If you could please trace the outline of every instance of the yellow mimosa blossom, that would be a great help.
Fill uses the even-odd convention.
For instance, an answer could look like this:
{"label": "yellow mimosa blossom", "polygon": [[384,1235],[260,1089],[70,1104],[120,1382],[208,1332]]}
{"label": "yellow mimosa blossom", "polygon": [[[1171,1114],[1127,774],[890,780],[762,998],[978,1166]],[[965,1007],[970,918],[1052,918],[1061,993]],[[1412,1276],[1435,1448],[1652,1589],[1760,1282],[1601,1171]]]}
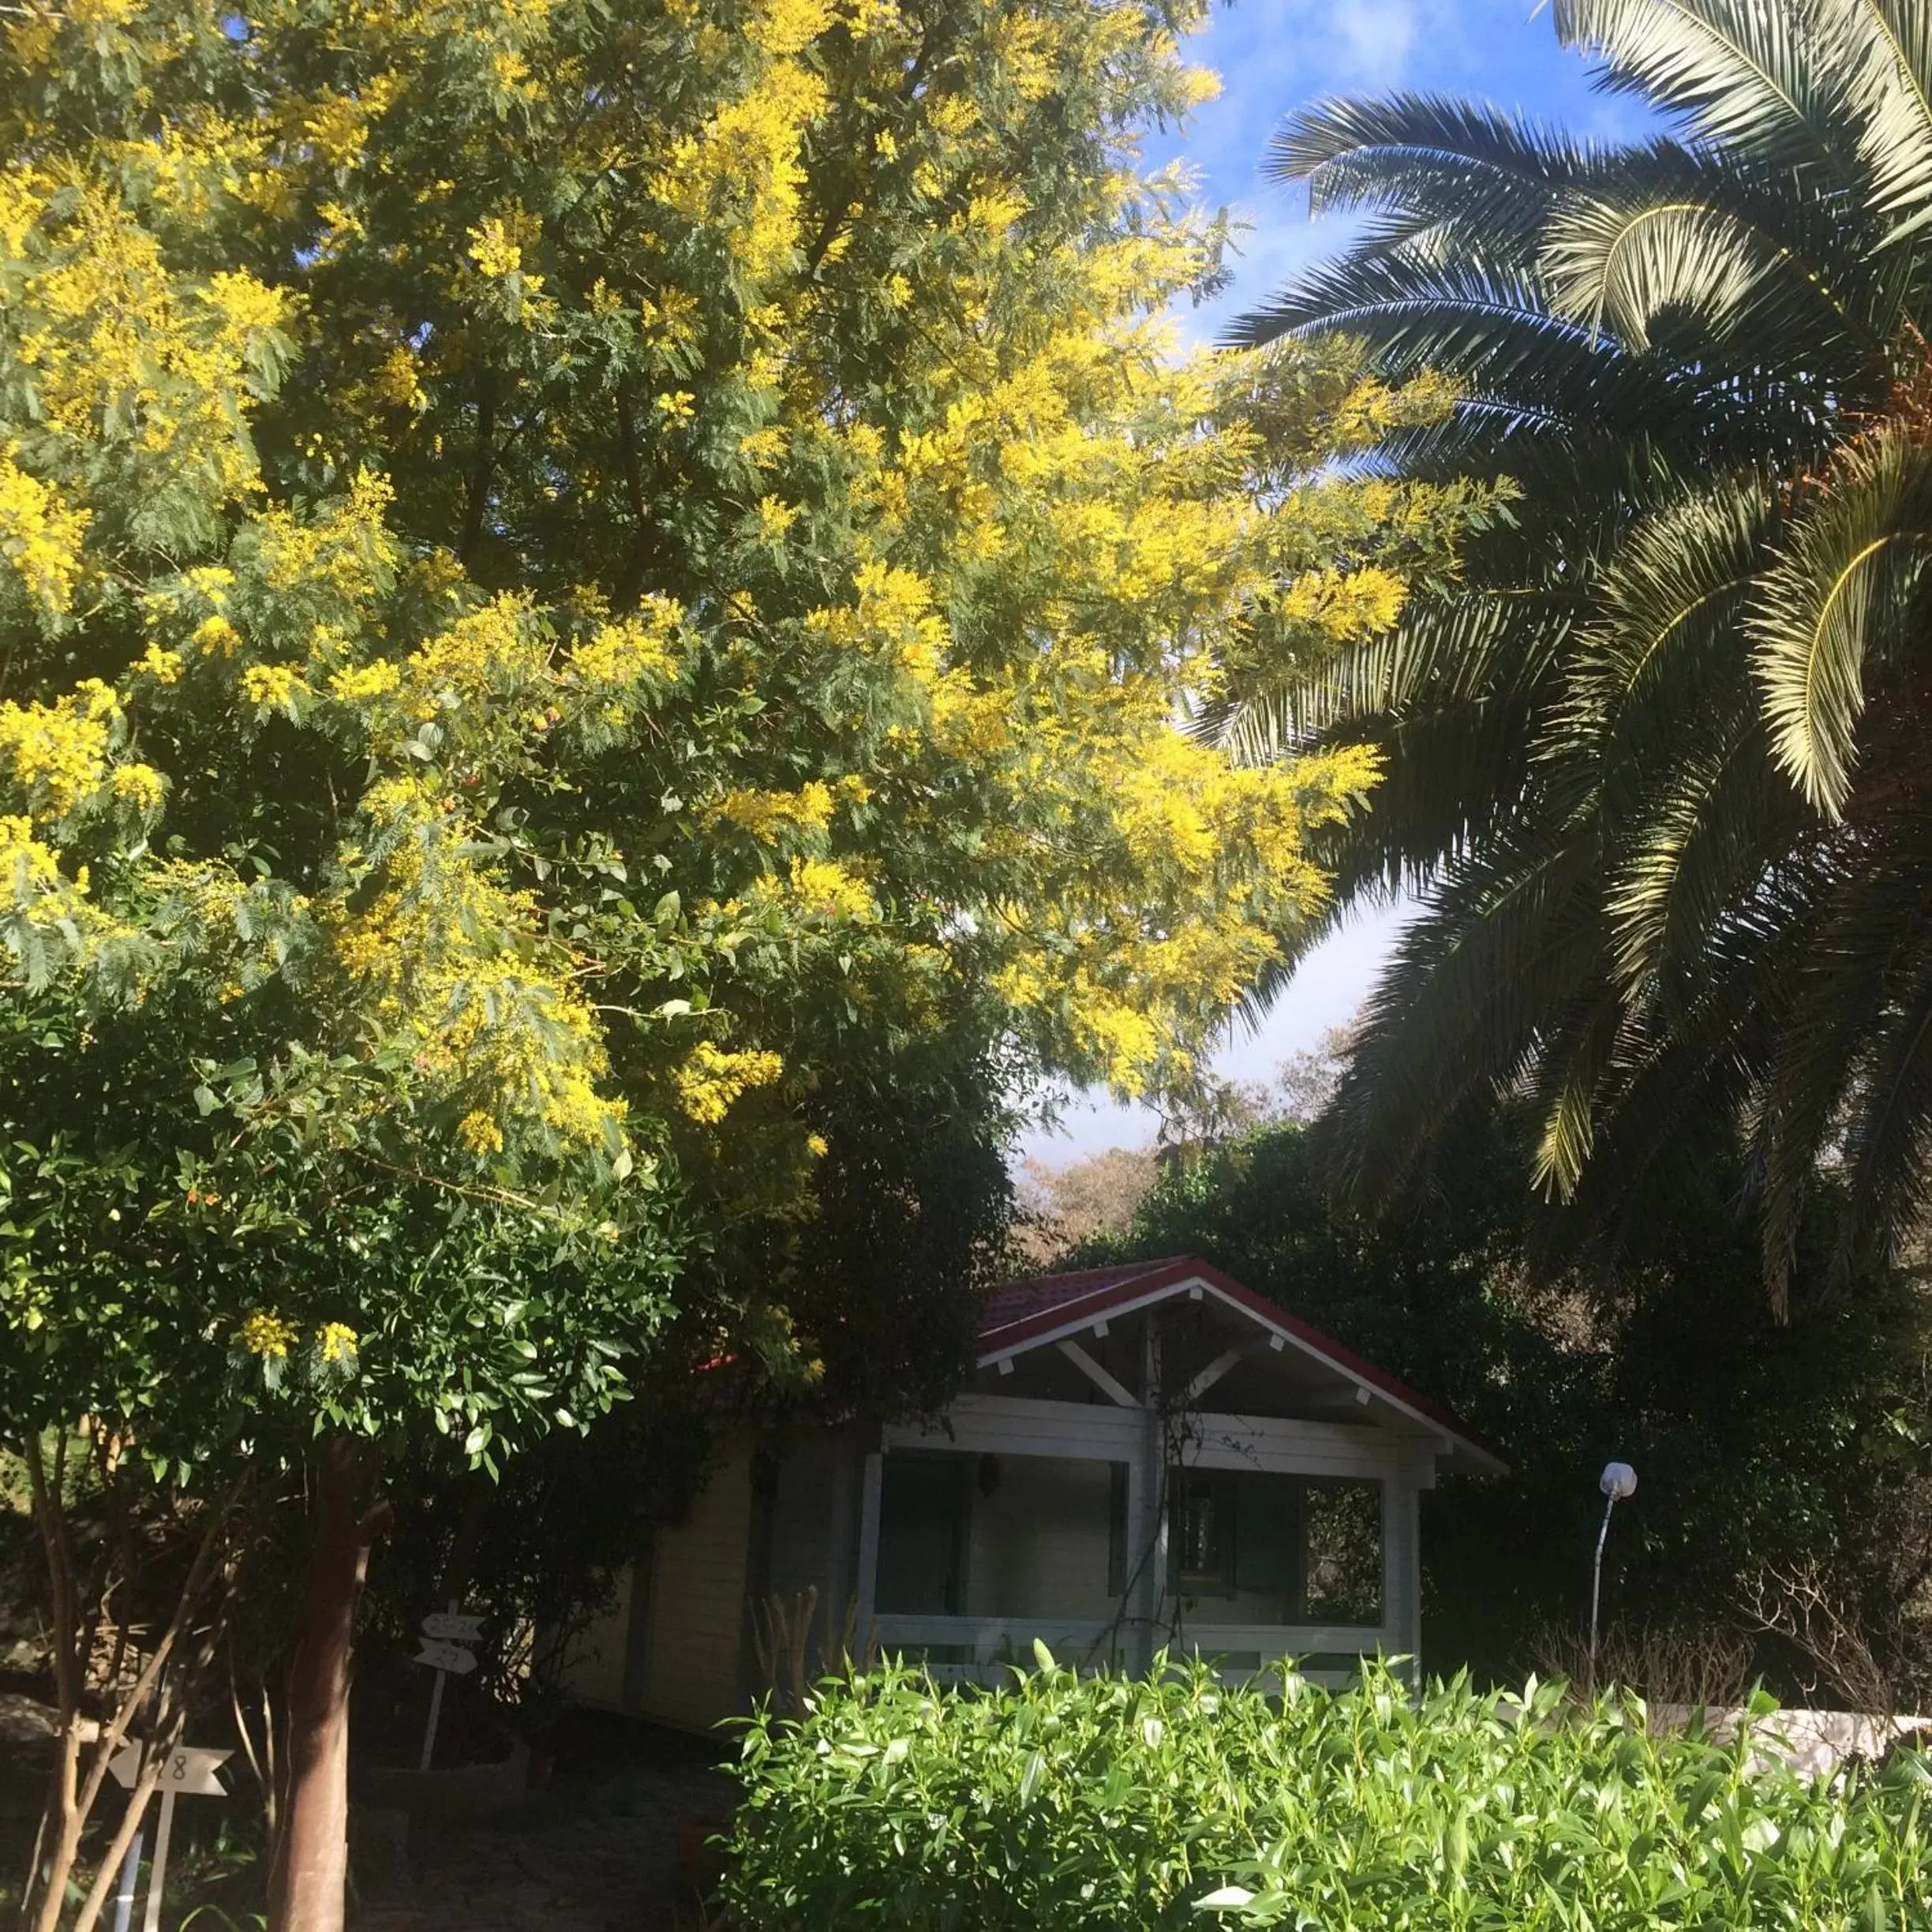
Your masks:
{"label": "yellow mimosa blossom", "polygon": [[708,1041],[700,1041],[675,1073],[674,1081],[683,1110],[693,1119],[708,1125],[721,1123],[734,1102],[747,1091],[776,1082],[784,1074],[784,1062],[777,1054],[764,1050],[728,1051]]}
{"label": "yellow mimosa blossom", "polygon": [[337,1320],[324,1324],[317,1332],[316,1344],[320,1357],[326,1364],[354,1365],[359,1350],[359,1337],[354,1327]]}
{"label": "yellow mimosa blossom", "polygon": [[252,703],[285,710],[299,693],[307,690],[301,666],[288,663],[249,665],[242,673],[242,687],[245,698]]}
{"label": "yellow mimosa blossom", "polygon": [[522,260],[521,247],[511,237],[504,219],[493,215],[469,231],[470,256],[480,273],[493,279],[519,271]]}
{"label": "yellow mimosa blossom", "polygon": [[877,917],[879,908],[869,885],[836,861],[794,859],[787,880],[790,897],[807,913],[837,919],[862,921]]}
{"label": "yellow mimosa blossom", "polygon": [[70,608],[73,590],[82,569],[81,541],[91,520],[91,512],[66,505],[55,489],[19,468],[9,452],[0,448],[0,555],[17,574],[32,601],[49,615],[59,615]]}
{"label": "yellow mimosa blossom", "polygon": [[795,792],[784,792],[738,788],[726,794],[714,808],[716,814],[761,839],[769,840],[784,832],[822,833],[829,823],[834,803],[831,788],[815,780]]}
{"label": "yellow mimosa blossom", "polygon": [[122,714],[114,692],[99,679],[85,679],[67,696],[51,705],[0,702],[0,781],[7,781],[28,800],[31,808],[55,819],[69,815],[99,788],[106,779],[109,747]]}
{"label": "yellow mimosa blossom", "polygon": [[237,1336],[241,1348],[248,1354],[260,1357],[286,1358],[292,1346],[300,1339],[301,1330],[293,1323],[272,1312],[258,1310],[249,1314],[242,1324]]}
{"label": "yellow mimosa blossom", "polygon": [[401,671],[392,661],[380,659],[365,665],[346,667],[331,676],[328,687],[331,695],[342,702],[358,706],[394,693],[401,683]]}
{"label": "yellow mimosa blossom", "polygon": [[112,773],[111,788],[114,797],[146,814],[159,813],[167,796],[167,784],[162,773],[149,766],[138,763],[127,763],[117,766]]}

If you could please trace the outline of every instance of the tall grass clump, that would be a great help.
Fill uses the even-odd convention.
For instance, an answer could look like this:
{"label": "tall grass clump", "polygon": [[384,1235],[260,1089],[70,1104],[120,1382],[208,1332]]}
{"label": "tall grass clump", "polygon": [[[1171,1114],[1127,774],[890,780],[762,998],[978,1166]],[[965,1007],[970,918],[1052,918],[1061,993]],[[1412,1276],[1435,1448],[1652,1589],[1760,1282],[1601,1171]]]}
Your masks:
{"label": "tall grass clump", "polygon": [[1158,1928],[1274,1924],[1316,1932],[1650,1932],[1657,1928],[1867,1932],[1931,1927],[1927,1769],[1915,1754],[1818,1781],[1800,1779],[1763,1748],[1776,1708],[1761,1697],[1737,1737],[1650,1736],[1638,1701],[1606,1698],[1588,1712],[1567,1706],[1561,1686],[1532,1683],[1519,1698],[1476,1694],[1463,1679],[1432,1685],[1418,1701],[1379,1666],[1354,1690],[1330,1693],[1290,1672],[1279,1695],[1225,1687],[1199,1664],[1169,1664],[1148,1678],[1076,1676],[1042,1654],[1041,1668],[996,1690],[955,1692],[902,1665],[822,1690],[796,1720],[754,1720],[740,1762],[746,1794],[732,1838],[724,1903],[743,1932],[835,1932],[874,1925],[902,1932],[1152,1932]]}

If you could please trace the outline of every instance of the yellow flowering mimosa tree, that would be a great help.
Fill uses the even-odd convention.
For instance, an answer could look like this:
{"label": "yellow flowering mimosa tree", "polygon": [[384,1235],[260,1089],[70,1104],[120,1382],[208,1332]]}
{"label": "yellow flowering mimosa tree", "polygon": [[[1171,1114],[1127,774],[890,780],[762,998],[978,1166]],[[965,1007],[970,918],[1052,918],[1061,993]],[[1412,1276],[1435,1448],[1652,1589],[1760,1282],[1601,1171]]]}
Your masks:
{"label": "yellow flowering mimosa tree", "polygon": [[[1342,351],[1185,352],[1172,316],[1219,274],[1222,230],[1137,159],[1138,133],[1209,91],[1180,50],[1196,0],[21,0],[0,33],[0,1035],[11,1219],[0,1236],[6,1428],[23,1442],[89,1415],[175,1481],[220,1458],[308,1459],[315,1547],[290,1679],[290,1795],[271,1908],[279,1932],[340,1924],[346,1660],[371,1485],[385,1449],[428,1425],[484,1462],[597,1412],[672,1312],[772,1357],[829,1346],[784,1303],[820,1200],[878,1121],[962,1118],[983,1144],[1010,1094],[1048,1072],[1136,1093],[1184,1085],[1234,1002],[1293,953],[1327,890],[1310,841],[1376,781],[1365,752],[1241,770],[1179,724],[1260,670],[1374,633],[1481,504],[1352,472],[1350,452],[1443,397],[1377,389]],[[60,1814],[70,1863],[87,1787]]]}

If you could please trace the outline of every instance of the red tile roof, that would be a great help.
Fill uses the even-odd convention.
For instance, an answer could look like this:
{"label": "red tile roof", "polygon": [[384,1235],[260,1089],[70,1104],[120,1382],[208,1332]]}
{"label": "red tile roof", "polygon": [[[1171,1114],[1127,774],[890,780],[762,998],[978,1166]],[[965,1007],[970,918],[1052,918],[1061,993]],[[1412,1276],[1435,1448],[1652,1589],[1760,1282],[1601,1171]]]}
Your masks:
{"label": "red tile roof", "polygon": [[1077,1323],[1103,1317],[1115,1308],[1160,1299],[1199,1282],[1262,1324],[1285,1335],[1341,1372],[1449,1433],[1500,1472],[1500,1461],[1476,1433],[1454,1413],[1285,1309],[1196,1257],[1181,1255],[1028,1279],[1004,1284],[993,1291],[982,1314],[976,1339],[982,1365],[1003,1355],[1020,1353]]}
{"label": "red tile roof", "polygon": [[981,1315],[979,1332],[981,1338],[1037,1315],[1054,1312],[1093,1294],[1104,1294],[1188,1260],[1183,1256],[1030,1278],[1007,1283],[994,1290]]}

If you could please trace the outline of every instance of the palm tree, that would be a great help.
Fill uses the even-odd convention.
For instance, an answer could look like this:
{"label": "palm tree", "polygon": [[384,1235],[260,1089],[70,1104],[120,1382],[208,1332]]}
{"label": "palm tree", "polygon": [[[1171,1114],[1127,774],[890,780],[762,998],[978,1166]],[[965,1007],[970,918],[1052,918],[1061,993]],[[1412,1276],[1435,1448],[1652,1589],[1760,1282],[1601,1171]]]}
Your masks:
{"label": "palm tree", "polygon": [[1375,994],[1337,1111],[1347,1183],[1361,1200],[1386,1196],[1472,1096],[1499,1088],[1535,1108],[1537,1182],[1608,1226],[1685,1150],[1741,1133],[1755,1180],[1769,1282],[1782,1296],[1800,1217],[1822,1164],[1836,1170],[1841,1262],[1886,1259],[1932,1196],[1932,0],[1556,0],[1559,35],[1596,62],[1603,85],[1642,96],[1668,131],[1642,144],[1596,146],[1487,109],[1417,95],[1319,104],[1289,122],[1271,152],[1278,178],[1308,182],[1316,208],[1365,215],[1362,238],[1241,324],[1241,338],[1356,336],[1389,377],[1443,371],[1461,386],[1451,416],[1393,436],[1380,459],[1401,477],[1515,478],[1515,515],[1474,544],[1458,582],[1413,604],[1394,632],[1237,694],[1209,724],[1257,758],[1294,743],[1369,740],[1385,748],[1387,775],[1369,812],[1342,837],[1342,901],[1401,888],[1421,910]]}

